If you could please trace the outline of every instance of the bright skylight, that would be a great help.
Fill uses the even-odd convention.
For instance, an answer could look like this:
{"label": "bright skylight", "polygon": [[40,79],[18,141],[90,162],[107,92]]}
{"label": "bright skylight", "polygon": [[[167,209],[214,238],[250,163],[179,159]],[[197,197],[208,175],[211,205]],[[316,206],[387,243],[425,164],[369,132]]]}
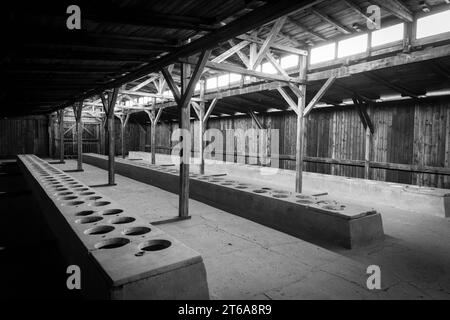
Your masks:
{"label": "bright skylight", "polygon": [[206,84],[206,89],[208,90],[217,88],[217,77],[215,77],[207,79]]}
{"label": "bright skylight", "polygon": [[230,83],[233,83],[240,82],[242,78],[243,77],[239,74],[231,73],[230,76]]}
{"label": "bright skylight", "polygon": [[224,87],[229,85],[229,74],[225,74],[218,77],[218,87]]}
{"label": "bright skylight", "polygon": [[269,62],[262,64],[262,71],[263,73],[272,74],[277,74],[277,71],[273,65]]}
{"label": "bright skylight", "polygon": [[365,52],[367,50],[368,42],[368,34],[364,34],[344,40],[343,40],[338,43],[338,58],[341,58],[356,54]]}
{"label": "bright skylight", "polygon": [[450,10],[446,11],[424,17],[417,20],[417,39],[419,39],[439,34],[447,32],[450,32]]}
{"label": "bright skylight", "polygon": [[315,64],[335,59],[335,43],[332,43],[327,45],[314,48],[311,49],[311,55],[310,60],[311,64]]}
{"label": "bright skylight", "polygon": [[288,69],[293,68],[298,66],[299,60],[299,56],[297,55],[291,55],[281,58],[280,63],[280,64],[283,69]]}
{"label": "bright skylight", "polygon": [[402,23],[400,24],[394,25],[390,27],[384,28],[373,32],[372,35],[372,42],[371,46],[374,47],[394,42],[402,40],[404,37],[404,24]]}

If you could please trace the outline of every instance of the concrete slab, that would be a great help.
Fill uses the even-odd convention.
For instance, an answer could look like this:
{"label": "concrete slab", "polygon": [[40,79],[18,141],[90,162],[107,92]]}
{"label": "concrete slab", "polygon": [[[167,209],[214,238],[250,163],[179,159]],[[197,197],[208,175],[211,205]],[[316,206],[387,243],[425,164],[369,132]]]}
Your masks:
{"label": "concrete slab", "polygon": [[[348,200],[365,205],[372,202],[376,202],[399,209],[420,212],[441,217],[450,217],[450,192],[444,189],[432,188],[385,182],[326,175],[304,172],[303,181],[305,191],[310,194],[327,192],[331,197]],[[212,174],[225,173],[231,179],[238,178],[243,181],[254,183],[270,184],[276,187],[294,191],[295,181],[295,172],[290,170],[275,169],[249,165],[209,160],[205,159],[205,174]],[[156,154],[157,164],[178,163],[178,159],[169,155]],[[142,152],[130,152],[130,157],[144,159],[136,163],[150,163],[150,153]],[[192,171],[198,173],[199,169],[197,158],[192,158]],[[275,171],[276,179],[272,178]]]}
{"label": "concrete slab", "polygon": [[[318,246],[193,200],[190,204],[192,220],[158,226],[164,231],[200,253],[204,258],[211,298],[254,299],[309,299],[314,298],[339,299],[450,299],[450,255],[450,221],[418,212],[402,210],[374,202],[368,203],[382,212],[387,239],[379,245],[349,251],[335,246]],[[174,194],[120,175],[116,175],[117,186],[99,189],[104,195],[116,200],[126,211],[138,208],[139,216],[149,222],[161,217],[168,218],[177,215],[178,196]],[[107,171],[85,164],[85,173],[73,173],[72,175],[87,185],[104,183],[107,179]],[[365,288],[367,267],[374,264],[380,266],[382,271],[382,290],[373,292]],[[61,169],[76,168],[76,161],[69,160],[65,165],[56,165]]]}
{"label": "concrete slab", "polygon": [[[204,264],[201,256],[196,252],[141,218],[132,210],[124,210],[111,199],[100,193],[91,189],[79,181],[35,156],[27,155],[19,155],[18,162],[29,185],[35,194],[39,204],[69,263],[79,266],[82,271],[82,292],[88,299],[129,299],[138,297],[142,299],[208,299],[209,295]],[[192,277],[179,277],[190,273]]]}
{"label": "concrete slab", "polygon": [[[230,180],[220,177],[191,174],[190,185],[190,197],[229,212],[308,241],[335,243],[349,249],[372,244],[383,239],[384,235],[381,216],[373,209],[350,203],[339,203],[328,196],[319,198],[306,194],[298,194],[284,190],[278,190],[268,183],[262,185],[243,183],[240,179]],[[179,173],[177,169],[139,163],[122,159],[116,159],[115,168],[117,173],[161,188],[174,193],[178,193],[179,183]],[[85,154],[83,158],[85,162],[106,169],[108,165],[107,158],[101,155],[91,154]]]}

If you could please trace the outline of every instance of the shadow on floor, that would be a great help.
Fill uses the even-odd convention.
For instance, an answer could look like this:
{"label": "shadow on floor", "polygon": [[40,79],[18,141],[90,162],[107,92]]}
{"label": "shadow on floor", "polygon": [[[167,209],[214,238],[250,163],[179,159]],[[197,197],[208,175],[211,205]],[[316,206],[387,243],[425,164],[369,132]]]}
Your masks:
{"label": "shadow on floor", "polygon": [[67,265],[59,251],[56,240],[50,235],[50,231],[41,218],[41,213],[21,174],[16,162],[0,162],[0,173],[7,173],[0,177],[0,207],[2,208],[0,216],[0,282],[2,286],[0,293],[0,299],[80,299],[79,295],[73,291],[69,291],[66,286],[67,275],[66,271]]}

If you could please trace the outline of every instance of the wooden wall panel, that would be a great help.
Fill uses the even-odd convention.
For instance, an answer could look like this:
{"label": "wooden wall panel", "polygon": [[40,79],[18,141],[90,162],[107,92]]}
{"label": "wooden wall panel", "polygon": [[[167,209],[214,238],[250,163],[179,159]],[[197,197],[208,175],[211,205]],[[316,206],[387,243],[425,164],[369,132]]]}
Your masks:
{"label": "wooden wall panel", "polygon": [[0,119],[0,158],[13,158],[18,154],[36,154],[40,156],[48,156],[49,145],[48,132],[48,119],[44,116],[16,118]]}

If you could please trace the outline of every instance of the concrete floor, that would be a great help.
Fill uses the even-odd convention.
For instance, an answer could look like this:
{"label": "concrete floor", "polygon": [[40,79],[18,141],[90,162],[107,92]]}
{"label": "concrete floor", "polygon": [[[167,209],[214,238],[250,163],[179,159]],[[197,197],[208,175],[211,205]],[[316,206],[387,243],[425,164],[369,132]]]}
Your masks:
{"label": "concrete floor", "polygon": [[[384,243],[374,247],[350,251],[337,248],[326,248],[317,246],[233,215],[196,201],[190,200],[191,220],[164,225],[158,227],[197,251],[203,256],[207,271],[211,298],[216,299],[450,299],[450,220],[410,211],[403,211],[375,203],[366,203],[382,213],[387,238]],[[114,199],[126,208],[140,209],[142,218],[152,222],[177,216],[178,196],[148,185],[117,175],[117,186],[97,188],[98,192]],[[87,185],[103,184],[108,180],[106,171],[84,164],[85,173],[69,173]],[[382,291],[369,291],[366,287],[368,265],[380,265],[382,274]],[[76,161],[69,160],[63,165],[54,165],[64,170],[76,169]]]}

